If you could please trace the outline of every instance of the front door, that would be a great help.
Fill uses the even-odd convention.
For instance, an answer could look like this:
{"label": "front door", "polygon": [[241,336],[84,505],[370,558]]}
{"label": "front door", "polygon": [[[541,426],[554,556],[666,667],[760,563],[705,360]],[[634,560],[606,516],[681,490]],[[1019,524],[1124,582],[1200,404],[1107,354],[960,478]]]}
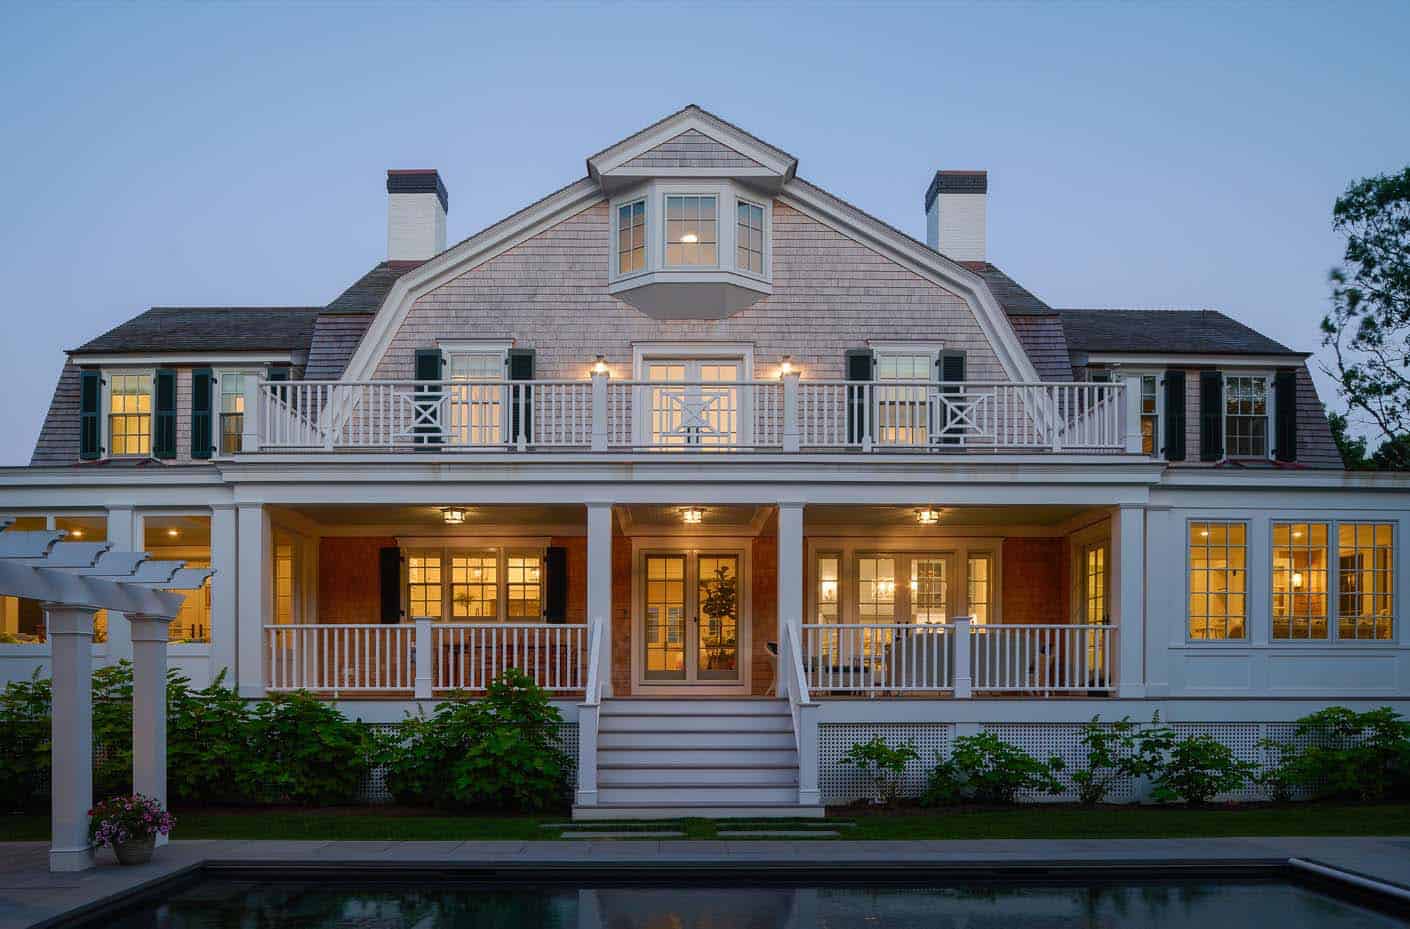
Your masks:
{"label": "front door", "polygon": [[741,598],[740,555],[733,553],[646,553],[643,564],[642,661],[644,684],[671,683],[736,685],[741,683]]}

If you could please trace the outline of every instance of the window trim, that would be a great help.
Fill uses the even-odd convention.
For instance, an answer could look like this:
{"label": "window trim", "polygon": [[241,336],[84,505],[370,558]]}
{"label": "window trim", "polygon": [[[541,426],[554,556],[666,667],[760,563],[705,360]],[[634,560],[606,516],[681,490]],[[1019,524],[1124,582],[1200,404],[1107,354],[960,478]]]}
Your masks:
{"label": "window trim", "polygon": [[[1267,642],[1270,646],[1285,647],[1327,647],[1338,640],[1336,633],[1336,596],[1339,572],[1336,553],[1336,520],[1327,518],[1300,517],[1280,517],[1272,514],[1267,521],[1267,551],[1268,555],[1267,576]],[[1278,547],[1275,541],[1275,528],[1280,525],[1300,525],[1321,524],[1327,526],[1327,540],[1325,548],[1327,580],[1326,585],[1326,609],[1324,619],[1327,625],[1327,636],[1322,638],[1277,637],[1274,633],[1274,599],[1278,595],[1274,588],[1274,556]],[[1289,617],[1290,630],[1292,621],[1298,617]]]}
{"label": "window trim", "polygon": [[[611,206],[612,242],[612,268],[611,272],[613,280],[626,280],[651,271],[651,231],[653,227],[649,196],[643,194],[612,202]],[[623,208],[634,206],[639,203],[643,205],[643,264],[641,268],[625,272],[621,271],[620,263],[621,255],[619,242],[621,229],[621,212]]]}
{"label": "window trim", "polygon": [[[609,294],[655,282],[677,283],[697,280],[703,283],[746,282],[750,288],[770,294],[773,280],[772,222],[773,198],[761,195],[729,179],[693,180],[686,178],[656,178],[636,185],[609,200],[611,241],[609,252]],[[665,261],[665,200],[666,196],[712,196],[716,197],[717,259],[713,265],[668,265]],[[639,201],[645,201],[645,266],[629,273],[619,272],[617,247],[620,230],[620,208]],[[739,266],[737,259],[737,207],[741,201],[763,209],[763,270],[760,274]]]}
{"label": "window trim", "polygon": [[[114,459],[137,460],[154,458],[156,401],[156,367],[115,368],[100,368],[100,444],[101,452],[100,459]],[[136,454],[115,454],[112,450],[111,417],[112,380],[114,376],[135,376],[146,376],[148,383],[149,410],[148,414],[148,452]],[[177,390],[179,395],[180,386],[178,374]]]}
{"label": "window trim", "polygon": [[[1219,372],[1221,377],[1221,431],[1224,461],[1252,461],[1273,460],[1274,454],[1276,419],[1274,381],[1274,372],[1263,369],[1245,370],[1221,368]],[[1263,382],[1265,407],[1264,420],[1264,435],[1265,449],[1263,455],[1233,455],[1230,450],[1230,441],[1228,404],[1230,395],[1230,383],[1231,378],[1259,380]],[[1244,418],[1257,418],[1250,416]]]}
{"label": "window trim", "polygon": [[[263,377],[267,369],[255,367],[212,367],[213,384],[211,391],[211,415],[212,458],[228,460],[240,452],[225,452],[223,448],[223,417],[222,402],[224,378],[230,375],[259,378]],[[241,412],[241,417],[246,416],[249,412]],[[243,445],[243,435],[240,443]]]}
{"label": "window trim", "polygon": [[[721,190],[708,188],[679,190],[664,188],[659,192],[661,222],[659,224],[660,270],[675,272],[712,271],[726,267],[721,259],[721,251],[724,244],[725,235],[720,228],[721,207],[725,198]],[[669,208],[668,201],[672,197],[689,198],[714,198],[716,237],[715,241],[716,259],[713,263],[683,264],[677,265],[669,263],[666,258],[669,243],[666,238]],[[733,238],[731,233],[731,248]]]}
{"label": "window trim", "polygon": [[[1252,627],[1254,618],[1250,606],[1256,594],[1249,589],[1252,584],[1253,520],[1245,516],[1232,517],[1218,516],[1188,517],[1184,520],[1182,540],[1186,557],[1183,605],[1181,611],[1184,643],[1189,646],[1206,647],[1249,647],[1256,644]],[[1244,606],[1242,617],[1244,635],[1238,638],[1194,638],[1191,632],[1190,598],[1192,594],[1193,562],[1193,548],[1190,538],[1191,527],[1196,523],[1232,525],[1242,525],[1244,530],[1244,563],[1242,569],[1245,577],[1243,594]]]}

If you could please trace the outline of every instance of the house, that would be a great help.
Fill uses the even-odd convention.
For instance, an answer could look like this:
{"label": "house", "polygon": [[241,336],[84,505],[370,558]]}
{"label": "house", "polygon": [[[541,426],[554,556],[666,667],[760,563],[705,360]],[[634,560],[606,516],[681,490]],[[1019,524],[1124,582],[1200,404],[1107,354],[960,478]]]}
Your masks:
{"label": "house", "polygon": [[[871,734],[916,741],[926,761],[957,735],[988,727],[1038,753],[1071,753],[1086,719],[1161,716],[1186,732],[1210,732],[1256,760],[1259,741],[1327,703],[1408,706],[1410,634],[1400,616],[1410,484],[1403,476],[1345,472],[1302,354],[1218,311],[1056,309],[1004,273],[986,252],[986,173],[942,170],[923,180],[924,242],[799,177],[796,157],[693,105],[587,158],[586,175],[459,243],[446,245],[447,186],[435,170],[387,172],[388,255],[324,307],[155,307],[69,350],[30,466],[0,470],[0,514],[16,529],[51,529],[216,573],[170,625],[168,657],[200,686],[224,669],[245,696],[305,688],[379,723],[456,690],[477,692],[504,667],[523,668],[556,697],[578,751],[577,816],[816,813],[865,789],[838,757]],[[41,604],[3,600],[0,680],[27,676],[50,659]],[[111,662],[133,653],[128,625],[95,615],[94,660]]]}

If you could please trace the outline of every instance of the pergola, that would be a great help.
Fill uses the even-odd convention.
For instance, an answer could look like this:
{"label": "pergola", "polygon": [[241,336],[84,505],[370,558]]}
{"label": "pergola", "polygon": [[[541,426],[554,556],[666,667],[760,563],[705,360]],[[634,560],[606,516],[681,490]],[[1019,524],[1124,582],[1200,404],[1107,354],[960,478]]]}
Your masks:
{"label": "pergola", "polygon": [[78,871],[93,867],[92,848],[88,838],[88,812],[92,804],[92,644],[95,613],[100,609],[125,616],[130,625],[133,648],[133,789],[166,804],[166,677],[168,625],[178,613],[186,595],[172,591],[199,589],[214,572],[208,568],[187,568],[184,562],[152,560],[147,553],[116,551],[109,542],[64,542],[64,531],[9,531],[12,520],[0,519],[0,594],[38,600],[46,613],[52,665],[51,871]]}

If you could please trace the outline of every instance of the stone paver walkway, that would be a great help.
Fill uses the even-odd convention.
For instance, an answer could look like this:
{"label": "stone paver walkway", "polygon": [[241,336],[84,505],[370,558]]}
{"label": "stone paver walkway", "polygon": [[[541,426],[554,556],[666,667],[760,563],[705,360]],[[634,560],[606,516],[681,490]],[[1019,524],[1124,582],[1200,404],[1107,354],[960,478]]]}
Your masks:
{"label": "stone paver walkway", "polygon": [[423,866],[512,869],[524,867],[542,876],[545,868],[586,869],[620,868],[636,876],[676,868],[697,879],[718,868],[781,869],[795,871],[805,883],[807,869],[854,870],[863,881],[865,867],[967,869],[1011,866],[1057,868],[1106,863],[1134,866],[1149,862],[1156,872],[1164,862],[1251,864],[1306,859],[1410,890],[1410,838],[1277,838],[930,841],[716,841],[582,839],[573,841],[355,842],[305,841],[177,841],[161,849],[149,865],[119,868],[108,851],[98,852],[98,868],[77,874],[49,874],[46,843],[0,843],[0,929],[30,927],[76,908],[92,907],[113,895],[181,876],[202,865],[352,864],[363,867]]}

